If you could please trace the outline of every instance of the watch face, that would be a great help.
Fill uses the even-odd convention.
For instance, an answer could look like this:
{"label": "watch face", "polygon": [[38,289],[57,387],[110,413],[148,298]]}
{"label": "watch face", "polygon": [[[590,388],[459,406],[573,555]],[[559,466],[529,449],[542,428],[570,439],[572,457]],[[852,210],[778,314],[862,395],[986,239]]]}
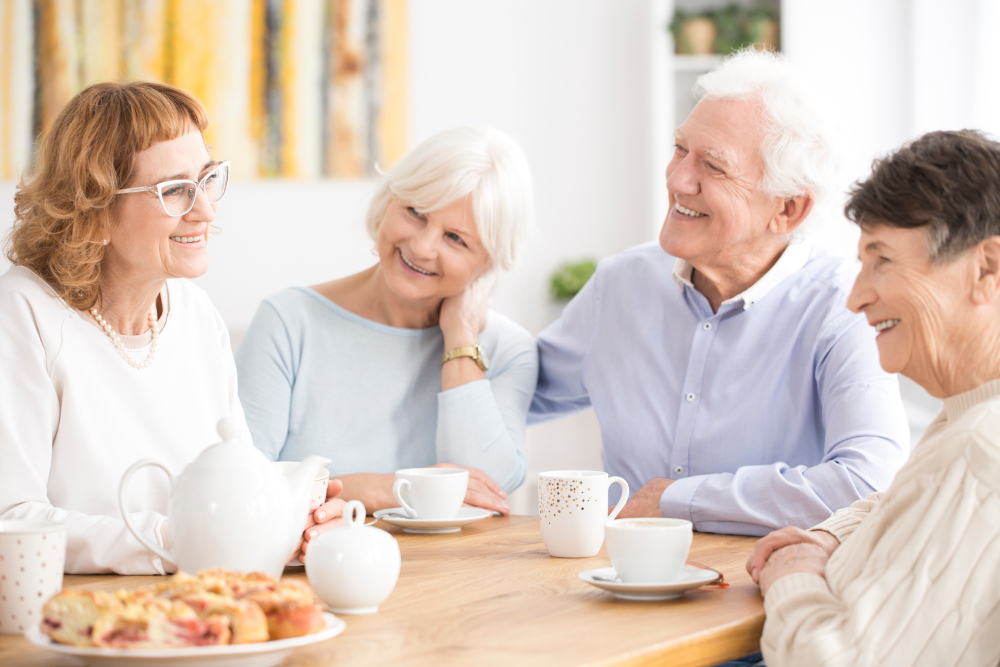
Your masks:
{"label": "watch face", "polygon": [[487,353],[484,347],[480,346],[477,346],[482,364],[484,370],[488,370],[490,365],[490,361]]}

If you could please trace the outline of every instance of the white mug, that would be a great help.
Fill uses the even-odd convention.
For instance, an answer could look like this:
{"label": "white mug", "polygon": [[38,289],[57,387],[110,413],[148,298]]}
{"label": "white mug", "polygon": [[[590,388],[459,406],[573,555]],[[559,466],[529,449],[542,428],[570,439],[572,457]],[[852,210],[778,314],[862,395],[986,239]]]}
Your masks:
{"label": "white mug", "polygon": [[[604,526],[607,521],[616,517],[628,500],[629,488],[626,481],[617,476],[609,478],[605,471],[564,470],[540,473],[538,482],[539,502],[539,515],[543,540],[551,556],[573,558],[595,556],[600,549],[604,539]],[[608,511],[608,489],[612,483],[619,483],[622,489],[621,498],[609,516]]]}
{"label": "white mug", "polygon": [[413,468],[400,470],[395,473],[396,479],[392,489],[394,497],[409,518],[425,520],[445,520],[455,518],[464,501],[467,489],[469,474],[467,470],[456,468]]}
{"label": "white mug", "polygon": [[41,610],[46,601],[61,590],[67,542],[67,532],[64,524],[49,521],[19,520],[0,520],[0,634],[22,634],[30,626],[38,626],[42,619]]}
{"label": "white mug", "polygon": [[613,567],[620,580],[626,583],[672,583],[679,578],[687,558],[692,541],[692,523],[688,520],[668,518],[631,518],[607,521],[605,528],[606,548]]}
{"label": "white mug", "polygon": [[[322,506],[327,500],[327,491],[330,474],[326,468],[322,468],[315,479],[312,488],[311,502]],[[286,475],[296,468],[300,462],[286,461],[279,461],[274,464],[278,467],[282,474]]]}

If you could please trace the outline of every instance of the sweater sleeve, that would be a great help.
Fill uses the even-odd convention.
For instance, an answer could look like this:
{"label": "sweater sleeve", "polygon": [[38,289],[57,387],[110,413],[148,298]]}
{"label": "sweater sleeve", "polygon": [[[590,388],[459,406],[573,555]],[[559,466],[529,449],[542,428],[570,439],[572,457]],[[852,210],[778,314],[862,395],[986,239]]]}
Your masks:
{"label": "sweater sleeve", "polygon": [[504,352],[501,367],[491,370],[489,379],[471,382],[438,394],[436,453],[437,461],[479,468],[497,482],[507,493],[511,492],[523,483],[527,472],[526,443],[526,416],[534,393],[538,370],[537,352],[533,338],[526,336]]}
{"label": "sweater sleeve", "polygon": [[878,509],[830,559],[825,578],[807,573],[796,573],[777,579],[765,598],[766,619],[761,644],[768,667],[791,665],[837,666],[996,665],[1000,657],[1000,583],[995,574],[1000,566],[1000,494],[1000,465],[995,455],[973,447],[971,455],[962,457],[962,443],[953,443],[957,460],[938,473],[915,476],[902,488],[889,490]]}
{"label": "sweater sleeve", "polygon": [[278,460],[288,435],[292,393],[295,377],[291,339],[281,316],[266,299],[260,306],[242,340],[236,355],[236,367],[239,379],[239,400],[244,408],[253,443],[271,460]]}
{"label": "sweater sleeve", "polygon": [[[53,453],[53,443],[59,424],[62,405],[48,370],[49,363],[41,329],[52,330],[49,344],[54,356],[58,354],[61,341],[60,331],[67,323],[68,314],[60,321],[39,323],[39,315],[26,298],[8,295],[0,306],[0,367],[0,377],[0,520],[23,519],[49,520],[67,524],[67,553],[64,571],[71,573],[165,574],[164,564],[133,536],[121,518],[106,516],[93,516],[54,507],[48,499],[48,486]],[[162,546],[160,528],[165,519],[162,515],[149,511],[131,514],[134,524],[153,541]]]}
{"label": "sweater sleeve", "polygon": [[858,526],[878,504],[884,492],[876,492],[861,500],[856,501],[846,508],[839,510],[826,520],[809,530],[819,530],[831,533],[842,543],[851,535]]}

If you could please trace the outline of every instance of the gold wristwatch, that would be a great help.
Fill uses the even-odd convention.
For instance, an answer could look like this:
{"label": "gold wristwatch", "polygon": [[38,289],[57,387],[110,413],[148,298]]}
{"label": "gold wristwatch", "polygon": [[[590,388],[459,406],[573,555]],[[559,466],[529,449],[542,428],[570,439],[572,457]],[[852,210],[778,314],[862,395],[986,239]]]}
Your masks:
{"label": "gold wristwatch", "polygon": [[442,366],[447,362],[453,359],[465,356],[472,357],[481,370],[486,371],[489,367],[489,358],[484,348],[479,344],[468,346],[460,347],[447,352],[442,356]]}

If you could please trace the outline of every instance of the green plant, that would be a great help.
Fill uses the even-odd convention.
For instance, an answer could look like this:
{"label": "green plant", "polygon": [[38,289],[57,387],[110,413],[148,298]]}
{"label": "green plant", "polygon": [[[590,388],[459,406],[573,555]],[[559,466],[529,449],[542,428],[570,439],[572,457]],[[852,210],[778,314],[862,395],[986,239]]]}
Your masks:
{"label": "green plant", "polygon": [[716,53],[726,55],[741,48],[746,41],[746,36],[744,31],[745,21],[745,10],[738,5],[734,3],[714,12],[713,17],[717,29],[715,47]]}
{"label": "green plant", "polygon": [[551,294],[557,301],[569,301],[580,291],[596,270],[597,264],[592,260],[585,260],[575,263],[566,264],[562,266],[553,274],[550,282]]}

